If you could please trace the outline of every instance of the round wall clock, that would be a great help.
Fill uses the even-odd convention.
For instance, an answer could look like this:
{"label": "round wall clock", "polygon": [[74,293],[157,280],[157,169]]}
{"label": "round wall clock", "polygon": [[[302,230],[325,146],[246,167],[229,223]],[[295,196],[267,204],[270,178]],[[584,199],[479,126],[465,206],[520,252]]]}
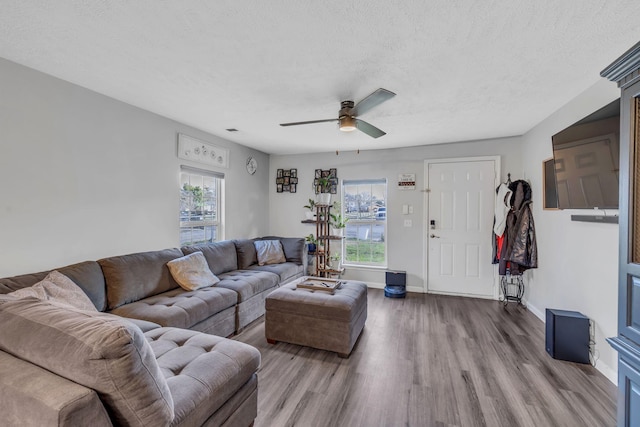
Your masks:
{"label": "round wall clock", "polygon": [[257,171],[258,165],[257,160],[251,156],[249,156],[246,161],[246,168],[248,173],[252,175]]}

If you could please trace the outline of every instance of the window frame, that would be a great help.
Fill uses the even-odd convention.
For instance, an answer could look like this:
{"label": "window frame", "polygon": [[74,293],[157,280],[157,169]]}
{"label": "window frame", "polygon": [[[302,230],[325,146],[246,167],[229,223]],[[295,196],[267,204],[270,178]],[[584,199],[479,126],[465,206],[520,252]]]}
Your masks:
{"label": "window frame", "polygon": [[[208,243],[224,240],[224,218],[223,214],[224,210],[224,174],[218,172],[181,165],[178,180],[179,201],[178,218],[178,237],[179,245],[183,246]],[[184,185],[184,174],[198,177],[202,180],[214,178],[214,187],[215,201],[214,208],[209,212],[213,212],[213,219],[205,218],[205,215],[200,215],[202,219],[196,220],[190,218],[187,220],[183,220],[183,212],[184,214],[182,193]],[[199,227],[214,227],[215,231],[211,236],[210,240],[202,240],[194,241],[193,239],[188,241],[182,241],[183,231],[188,229],[192,230]],[[207,234],[205,228],[205,239]]]}
{"label": "window frame", "polygon": [[[388,246],[387,242],[388,228],[388,180],[385,178],[369,178],[367,179],[360,179],[342,180],[341,191],[341,213],[345,218],[349,218],[347,225],[368,225],[371,227],[378,225],[383,225],[382,237],[382,241],[384,253],[384,260],[380,262],[368,262],[347,260],[347,251],[348,241],[346,229],[345,230],[345,237],[342,242],[342,265],[357,268],[364,268],[383,269],[387,268],[388,262]],[[383,221],[376,217],[377,212],[372,214],[371,218],[353,218],[348,216],[345,200],[347,195],[346,187],[356,185],[379,185],[384,184],[383,198],[385,211],[385,217]],[[373,229],[371,229],[371,236],[369,239],[369,244],[374,244],[373,237]],[[358,212],[360,215],[360,206],[357,206]],[[368,193],[373,194],[372,187]]]}

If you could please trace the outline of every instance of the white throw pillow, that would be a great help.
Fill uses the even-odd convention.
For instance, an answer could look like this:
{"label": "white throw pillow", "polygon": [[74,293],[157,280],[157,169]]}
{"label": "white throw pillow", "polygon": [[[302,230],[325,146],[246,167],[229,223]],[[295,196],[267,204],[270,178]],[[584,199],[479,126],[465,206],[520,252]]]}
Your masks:
{"label": "white throw pillow", "polygon": [[32,297],[42,300],[69,306],[82,310],[97,311],[96,307],[82,289],[75,284],[72,280],[58,271],[54,270],[49,273],[43,280],[31,286],[14,291],[7,294],[18,299],[22,299]]}
{"label": "white throw pillow", "polygon": [[278,240],[259,240],[254,242],[259,266],[271,264],[277,264],[286,262],[286,259],[281,242]]}
{"label": "white throw pillow", "polygon": [[202,252],[198,251],[180,258],[175,259],[166,263],[172,276],[183,289],[190,291],[214,285],[218,283],[220,279],[212,273]]}

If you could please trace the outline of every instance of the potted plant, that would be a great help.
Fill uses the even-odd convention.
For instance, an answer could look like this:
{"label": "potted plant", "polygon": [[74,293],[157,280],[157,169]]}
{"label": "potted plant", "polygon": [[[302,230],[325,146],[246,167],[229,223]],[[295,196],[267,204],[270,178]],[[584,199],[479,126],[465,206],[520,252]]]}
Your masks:
{"label": "potted plant", "polygon": [[314,235],[312,234],[308,234],[310,235],[306,236],[305,240],[307,243],[308,253],[311,254],[315,254],[317,245],[317,241]]}
{"label": "potted plant", "polygon": [[303,207],[309,210],[305,211],[306,219],[309,220],[313,220],[315,215],[315,206],[316,204],[314,200],[310,198],[308,201],[308,204]]}
{"label": "potted plant", "polygon": [[335,252],[337,253],[331,254],[329,262],[330,264],[330,268],[334,270],[340,270],[341,268],[341,253],[339,252]]}
{"label": "potted plant", "polygon": [[333,207],[336,211],[336,213],[330,213],[330,219],[329,224],[332,229],[332,234],[336,236],[343,236],[343,231],[349,218],[343,217],[341,213],[341,207],[339,202],[334,202]]}
{"label": "potted plant", "polygon": [[316,204],[329,205],[331,200],[331,179],[324,177],[322,177],[317,179],[315,183],[316,187],[316,191],[319,190],[316,196]]}

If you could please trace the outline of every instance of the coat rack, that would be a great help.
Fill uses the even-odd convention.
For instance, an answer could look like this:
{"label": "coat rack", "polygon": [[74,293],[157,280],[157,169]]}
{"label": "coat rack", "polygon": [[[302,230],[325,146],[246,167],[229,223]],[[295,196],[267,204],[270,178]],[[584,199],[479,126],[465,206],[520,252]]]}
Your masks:
{"label": "coat rack", "polygon": [[[494,263],[500,262],[500,288],[501,294],[500,299],[506,307],[508,302],[512,301],[524,306],[522,301],[525,291],[525,284],[523,278],[523,271],[517,268],[515,269],[515,273],[511,274],[514,269],[510,268],[514,266],[509,263],[503,265],[503,261],[499,261],[499,254],[495,251],[496,257]],[[510,173],[508,173],[506,182],[502,185],[509,185],[509,189],[514,191],[516,190],[511,188],[512,182]],[[511,210],[508,214],[513,216],[515,207],[510,205]],[[505,241],[500,243],[502,245],[506,245],[509,243]],[[495,233],[494,234],[494,239],[498,240]],[[505,197],[505,202],[507,197],[511,197],[510,195]],[[504,233],[508,233],[506,229]]]}

